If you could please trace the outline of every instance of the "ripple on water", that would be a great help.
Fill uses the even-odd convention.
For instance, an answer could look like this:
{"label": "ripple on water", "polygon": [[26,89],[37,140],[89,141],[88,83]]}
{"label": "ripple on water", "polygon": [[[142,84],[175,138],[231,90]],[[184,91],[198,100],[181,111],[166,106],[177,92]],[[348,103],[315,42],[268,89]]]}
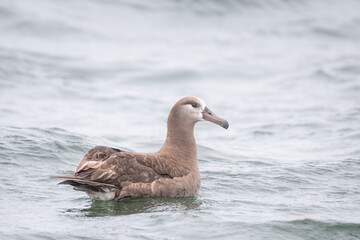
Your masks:
{"label": "ripple on water", "polygon": [[179,212],[190,210],[194,210],[199,209],[201,205],[201,201],[193,197],[189,197],[187,198],[180,198],[176,199],[166,198],[135,198],[125,199],[119,202],[117,201],[99,201],[93,200],[89,207],[85,208],[77,209],[67,209],[66,212],[74,213],[79,214],[79,216],[93,217],[97,217],[116,216],[137,214],[146,213],[174,212]]}
{"label": "ripple on water", "polygon": [[360,236],[360,225],[357,223],[335,222],[328,222],[320,221],[312,219],[304,219],[300,220],[297,220],[285,222],[280,222],[273,224],[273,227],[289,234],[297,236],[301,238],[312,239],[358,239]]}
{"label": "ripple on water", "polygon": [[[359,239],[360,186],[358,181],[360,177],[359,38],[359,0],[289,1],[280,0],[262,1],[243,0],[157,1],[156,5],[149,1],[66,1],[61,4],[43,0],[25,1],[0,1],[0,170],[0,239],[295,239]],[[94,202],[85,194],[48,178],[52,175],[72,172],[85,152],[94,145],[124,146],[141,151],[158,149],[165,134],[166,117],[173,101],[185,95],[197,95],[204,99],[215,112],[229,120],[230,129],[222,131],[210,124],[199,124],[195,127],[202,184],[197,198],[173,199],[144,198],[126,199],[121,202]]]}

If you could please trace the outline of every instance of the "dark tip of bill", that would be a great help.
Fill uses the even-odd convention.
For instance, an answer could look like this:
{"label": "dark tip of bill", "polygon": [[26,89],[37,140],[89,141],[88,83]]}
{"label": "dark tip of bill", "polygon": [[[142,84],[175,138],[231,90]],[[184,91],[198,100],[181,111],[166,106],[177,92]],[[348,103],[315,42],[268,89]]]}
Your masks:
{"label": "dark tip of bill", "polygon": [[226,121],[224,122],[223,122],[222,126],[223,128],[228,129],[229,125],[230,124]]}

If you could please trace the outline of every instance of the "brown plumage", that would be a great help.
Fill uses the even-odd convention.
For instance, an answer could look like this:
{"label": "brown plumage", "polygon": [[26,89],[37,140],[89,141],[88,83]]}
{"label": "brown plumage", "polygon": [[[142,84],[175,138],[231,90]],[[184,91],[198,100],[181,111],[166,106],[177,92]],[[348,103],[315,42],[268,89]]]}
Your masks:
{"label": "brown plumage", "polygon": [[193,131],[195,123],[201,120],[207,120],[220,125],[227,129],[228,125],[227,121],[218,117],[206,107],[205,103],[201,99],[194,97],[185,97],[177,102],[170,112],[167,124],[167,136],[165,142],[159,151],[154,153],[143,153],[129,152],[113,148],[102,146],[97,146],[89,150],[84,156],[77,167],[74,174],[55,176],[53,178],[63,179],[62,184],[69,184],[75,187],[76,190],[86,191],[92,198],[103,200],[114,199],[119,200],[126,197],[156,196],[175,197],[193,196],[197,194],[200,186],[200,175],[198,167],[196,143],[194,137]]}

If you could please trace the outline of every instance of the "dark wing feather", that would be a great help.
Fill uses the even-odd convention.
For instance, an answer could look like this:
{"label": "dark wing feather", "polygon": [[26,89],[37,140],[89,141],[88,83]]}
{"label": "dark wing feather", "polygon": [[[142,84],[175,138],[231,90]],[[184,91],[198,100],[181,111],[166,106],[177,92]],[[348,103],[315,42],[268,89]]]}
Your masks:
{"label": "dark wing feather", "polygon": [[92,196],[96,196],[92,192],[100,192],[109,193],[109,191],[114,192],[117,200],[128,196],[139,197],[152,195],[151,183],[158,179],[170,180],[178,176],[185,176],[189,170],[186,168],[180,168],[172,163],[168,164],[163,157],[152,153],[144,154],[128,152],[112,148],[101,146],[96,146],[88,151],[80,162],[76,170],[74,175],[70,175],[54,176],[53,178],[63,179],[62,184],[70,184],[77,190],[85,191]]}
{"label": "dark wing feather", "polygon": [[75,172],[75,176],[80,179],[104,183],[113,185],[120,189],[125,183],[150,183],[155,180],[163,177],[162,175],[157,173],[150,167],[145,165],[135,157],[135,155],[130,152],[122,151],[120,150],[102,146],[96,146],[88,151],[80,162]]}

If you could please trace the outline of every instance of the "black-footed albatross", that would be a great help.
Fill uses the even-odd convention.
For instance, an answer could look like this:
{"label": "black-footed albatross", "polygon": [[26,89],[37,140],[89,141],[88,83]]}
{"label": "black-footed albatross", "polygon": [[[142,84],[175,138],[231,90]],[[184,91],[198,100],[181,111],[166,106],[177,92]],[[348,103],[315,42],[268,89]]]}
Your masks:
{"label": "black-footed albatross", "polygon": [[130,152],[103,146],[97,146],[89,150],[84,156],[77,167],[74,174],[55,176],[52,178],[64,179],[63,184],[70,184],[77,190],[85,191],[90,197],[100,200],[109,200],[113,199],[118,200],[128,197],[160,196],[167,197],[178,197],[195,196],[200,188],[200,175],[198,167],[197,153],[197,149],[193,131],[195,123],[202,120],[206,120],[219,125],[226,129],[230,126],[227,121],[215,115],[205,104],[202,100],[196,97],[186,97],[181,99],[173,106],[168,117],[167,124],[167,136],[165,142],[158,152],[152,153],[144,153]]}

